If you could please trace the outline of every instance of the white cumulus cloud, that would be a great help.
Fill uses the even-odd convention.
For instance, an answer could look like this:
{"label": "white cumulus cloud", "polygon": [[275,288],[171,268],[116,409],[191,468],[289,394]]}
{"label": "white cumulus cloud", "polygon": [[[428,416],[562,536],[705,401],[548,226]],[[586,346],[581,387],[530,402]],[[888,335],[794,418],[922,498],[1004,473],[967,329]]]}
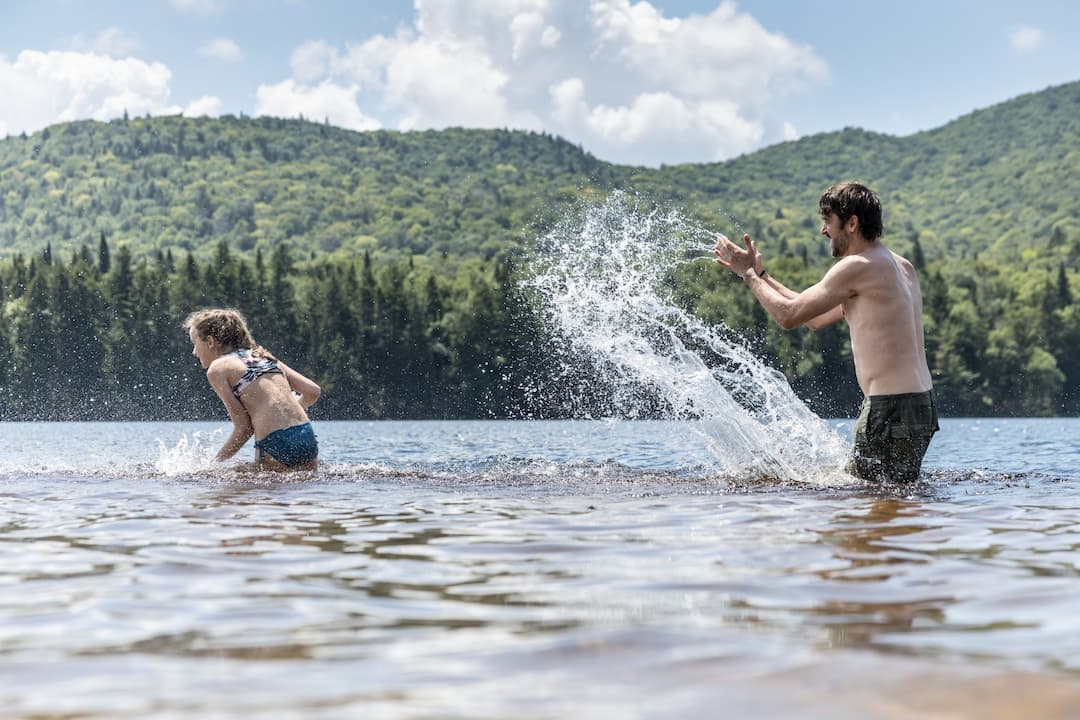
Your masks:
{"label": "white cumulus cloud", "polygon": [[557,44],[562,35],[558,29],[551,25],[546,24],[543,15],[537,12],[525,12],[514,16],[510,22],[509,26],[513,41],[512,57],[516,62],[529,52],[537,48],[550,48]]}
{"label": "white cumulus cloud", "polygon": [[338,52],[333,46],[322,41],[308,41],[294,49],[290,58],[290,64],[294,78],[300,83],[314,83],[330,74],[338,60]]}
{"label": "white cumulus cloud", "polygon": [[1045,39],[1044,33],[1038,28],[1027,26],[1023,26],[1015,29],[1010,36],[1010,43],[1014,51],[1018,54],[1028,54],[1036,51],[1043,46]]}
{"label": "white cumulus cloud", "polygon": [[750,150],[762,142],[788,139],[794,130],[771,115],[771,105],[779,99],[827,81],[829,68],[813,49],[772,32],[730,0],[723,0],[709,13],[674,18],[645,0],[415,0],[415,23],[391,35],[380,35],[343,47],[316,39],[293,50],[291,79],[260,88],[260,94],[316,97],[326,86],[357,90],[347,95],[352,113],[379,116],[383,125],[411,129],[457,126],[545,129],[582,144],[602,158],[620,162],[653,164],[722,159]]}
{"label": "white cumulus cloud", "polygon": [[646,2],[632,3],[628,0],[593,1],[592,12],[596,36],[601,40],[600,54],[620,60],[639,81],[673,91],[681,96],[736,99],[740,106],[765,104],[775,92],[823,81],[827,76],[827,67],[808,47],[794,44],[782,35],[770,33],[751,16],[740,12],[733,2],[723,2],[709,15],[678,19],[666,18]]}
{"label": "white cumulus cloud", "polygon": [[684,99],[665,92],[640,94],[629,104],[616,107],[600,106],[592,107],[584,121],[591,134],[613,150],[636,146],[644,142],[663,141],[668,152],[677,150],[680,161],[711,161],[723,159],[759,142],[764,132],[760,123],[742,118],[735,103],[722,100],[698,102]]}
{"label": "white cumulus cloud", "polygon": [[149,63],[134,58],[116,59],[103,54],[66,51],[46,52],[28,50],[21,52],[12,63],[0,55],[0,96],[18,99],[18,103],[0,103],[0,127],[5,133],[32,132],[54,123],[88,118],[106,120],[121,116],[125,111],[132,115],[153,114],[174,114],[182,109],[170,102],[171,71],[162,63]]}
{"label": "white cumulus cloud", "polygon": [[216,117],[221,114],[222,104],[221,99],[215,96],[203,96],[193,101],[183,108],[183,114],[188,117]]}
{"label": "white cumulus cloud", "polygon": [[508,72],[496,65],[488,55],[468,46],[421,40],[400,48],[386,66],[386,86],[384,101],[402,110],[403,118],[398,125],[404,129],[415,129],[438,126],[498,127],[504,126],[539,128],[539,122],[527,112],[514,112],[502,90],[510,80]]}
{"label": "white cumulus cloud", "polygon": [[238,61],[243,59],[243,53],[237,44],[231,39],[227,37],[219,37],[213,39],[198,49],[198,52],[201,56],[230,62]]}
{"label": "white cumulus cloud", "polygon": [[264,85],[259,87],[256,94],[256,115],[292,118],[300,117],[319,122],[326,120],[335,125],[354,130],[372,130],[381,128],[380,123],[360,110],[356,97],[358,88],[354,85],[346,87],[327,82],[314,86],[306,86],[289,79],[273,85]]}
{"label": "white cumulus cloud", "polygon": [[561,81],[551,86],[550,91],[553,118],[561,125],[565,127],[570,127],[580,122],[588,116],[589,109],[585,96],[585,88],[584,81],[576,76]]}

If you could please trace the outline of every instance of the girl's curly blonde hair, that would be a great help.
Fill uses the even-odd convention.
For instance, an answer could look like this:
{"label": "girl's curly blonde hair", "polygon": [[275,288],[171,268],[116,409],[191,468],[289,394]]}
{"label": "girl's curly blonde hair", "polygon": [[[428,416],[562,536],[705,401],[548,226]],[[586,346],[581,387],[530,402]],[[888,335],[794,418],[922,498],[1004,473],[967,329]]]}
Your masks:
{"label": "girl's curly blonde hair", "polygon": [[240,312],[234,309],[208,308],[192,312],[184,321],[183,328],[190,333],[192,331],[202,340],[213,338],[221,345],[238,349],[245,348],[251,350],[253,354],[266,357],[272,357],[266,350],[255,342],[247,326],[246,320]]}

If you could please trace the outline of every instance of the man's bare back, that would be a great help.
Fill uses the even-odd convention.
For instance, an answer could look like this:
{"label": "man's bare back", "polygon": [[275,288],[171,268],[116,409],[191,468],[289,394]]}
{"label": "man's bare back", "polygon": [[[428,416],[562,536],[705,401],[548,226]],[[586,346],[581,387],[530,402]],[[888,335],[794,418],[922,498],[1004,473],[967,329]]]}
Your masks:
{"label": "man's bare back", "polygon": [[863,252],[842,258],[834,268],[848,263],[854,272],[842,274],[849,278],[851,295],[841,302],[844,317],[848,323],[857,380],[865,396],[923,392],[932,388],[932,381],[926,361],[922,317],[922,298],[917,275],[911,263],[878,242]]}

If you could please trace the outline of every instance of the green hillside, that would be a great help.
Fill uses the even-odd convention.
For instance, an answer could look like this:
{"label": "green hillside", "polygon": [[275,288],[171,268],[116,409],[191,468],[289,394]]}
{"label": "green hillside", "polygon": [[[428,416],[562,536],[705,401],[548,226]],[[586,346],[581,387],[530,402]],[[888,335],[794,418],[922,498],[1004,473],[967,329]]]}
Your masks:
{"label": "green hillside", "polygon": [[785,252],[824,253],[817,236],[816,195],[838,179],[859,178],[880,190],[885,204],[887,239],[919,240],[928,256],[972,257],[985,253],[995,260],[1015,259],[1020,249],[1045,245],[1053,236],[1064,254],[1080,240],[1080,82],[1029,95],[962,117],[939,129],[900,138],[850,128],[777,145],[726,162],[647,169],[606,164],[559,138],[521,131],[456,129],[409,133],[385,131],[358,133],[300,120],[170,117],[62,124],[32,135],[0,140],[0,257],[39,252],[49,243],[54,252],[72,251],[105,235],[112,244],[126,244],[136,257],[161,249],[190,250],[206,258],[222,239],[240,252],[285,244],[303,252],[354,258],[359,252],[490,256],[518,243],[572,198],[617,187],[645,192],[659,201],[673,202],[720,229],[730,229],[732,216],[768,244],[783,240]]}
{"label": "green hillside", "polygon": [[85,243],[96,244],[102,232],[114,244],[126,244],[136,257],[171,248],[206,256],[223,240],[236,250],[270,249],[282,244],[307,252],[352,257],[365,250],[412,254],[430,252],[460,255],[491,255],[520,238],[521,229],[542,210],[575,195],[590,176],[605,185],[613,184],[611,168],[564,141],[540,134],[503,131],[380,132],[357,133],[297,120],[165,117],[101,122],[85,121],[55,126],[34,135],[0,140],[0,255],[37,252],[50,243],[55,252],[74,250]]}

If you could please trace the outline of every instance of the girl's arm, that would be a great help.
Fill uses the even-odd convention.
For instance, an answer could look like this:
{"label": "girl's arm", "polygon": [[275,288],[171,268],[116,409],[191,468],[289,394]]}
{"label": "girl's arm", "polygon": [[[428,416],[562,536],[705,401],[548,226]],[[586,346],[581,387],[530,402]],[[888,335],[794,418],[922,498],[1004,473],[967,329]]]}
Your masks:
{"label": "girl's arm", "polygon": [[321,390],[320,386],[310,379],[286,365],[285,363],[278,359],[277,364],[284,374],[292,390],[298,394],[301,406],[306,409],[316,402],[321,394]]}
{"label": "girl's arm", "polygon": [[233,394],[226,377],[224,367],[214,362],[207,371],[207,375],[209,382],[224,404],[233,423],[233,428],[232,432],[216,456],[216,461],[223,461],[235,455],[254,434],[253,428],[249,414],[242,404]]}

